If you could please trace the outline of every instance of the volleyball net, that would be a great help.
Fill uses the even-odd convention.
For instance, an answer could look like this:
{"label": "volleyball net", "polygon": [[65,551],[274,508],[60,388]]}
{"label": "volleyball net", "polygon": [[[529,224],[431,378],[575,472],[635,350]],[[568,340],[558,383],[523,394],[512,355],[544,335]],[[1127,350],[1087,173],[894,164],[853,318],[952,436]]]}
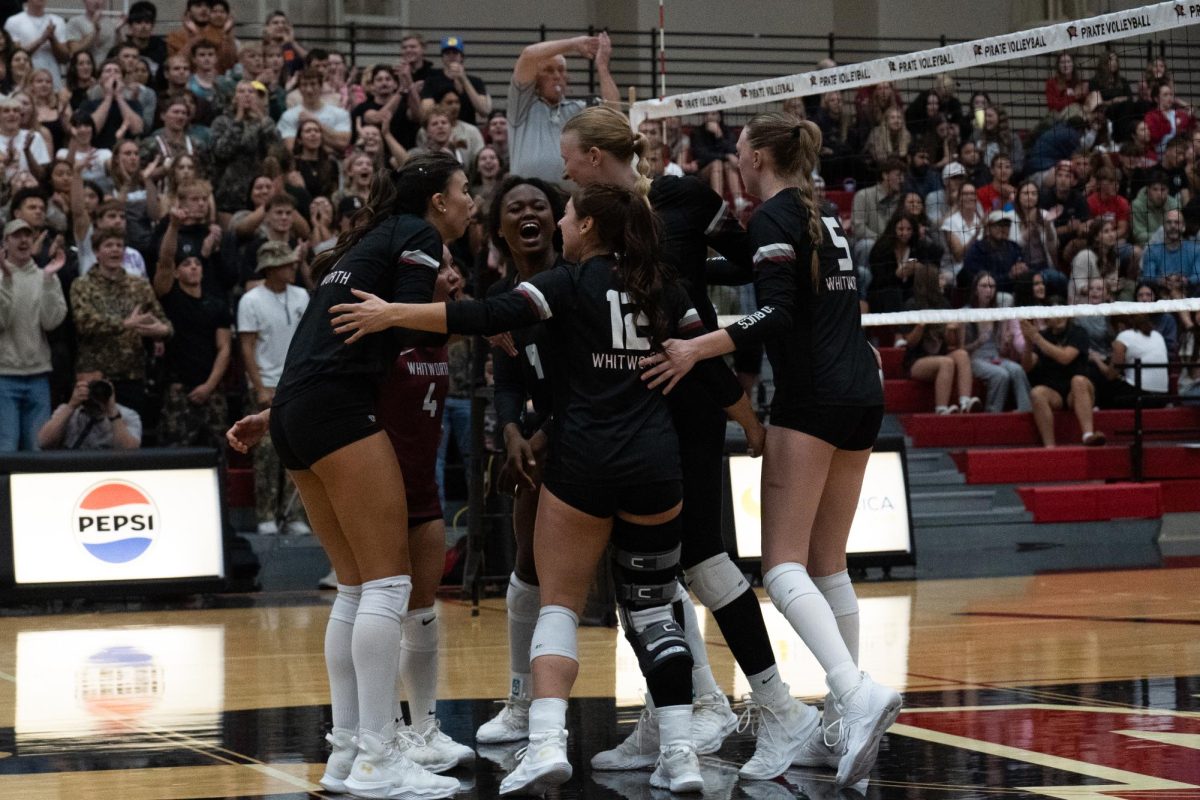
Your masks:
{"label": "volleyball net", "polygon": [[[683,92],[632,103],[629,114],[634,127],[646,119],[679,119],[685,125],[694,124],[708,111],[725,111],[734,124],[792,98],[812,98],[834,91],[859,91],[888,81],[907,99],[932,86],[938,75],[950,75],[956,80],[958,99],[969,109],[971,96],[985,92],[993,104],[1007,109],[1014,130],[1031,132],[1046,116],[1045,89],[1061,53],[1071,54],[1075,73],[1092,84],[1110,52],[1118,55],[1119,75],[1130,83],[1134,102],[1146,75],[1146,69],[1155,58],[1164,60],[1180,97],[1200,96],[1200,75],[1190,63],[1200,38],[1200,3],[1163,2],[1120,11],[906,53],[882,53],[864,60],[714,88]],[[670,65],[671,40],[668,36],[664,63]],[[873,55],[862,48],[845,55]],[[668,70],[664,81],[669,88],[672,79]],[[1081,107],[1087,102],[1086,96],[1077,98]]]}
{"label": "volleyball net", "polygon": [[[827,135],[819,169],[829,196],[848,218],[851,193],[874,182],[878,171],[869,139],[884,120],[888,87],[902,100],[908,144],[899,153],[906,156],[915,142],[925,143],[935,164],[953,152],[963,140],[977,140],[980,160],[986,166],[991,155],[1004,151],[1014,158],[1014,185],[1021,176],[1044,170],[1035,141],[1057,123],[1080,117],[1089,125],[1079,146],[1096,153],[1108,153],[1113,164],[1128,165],[1121,157],[1148,146],[1137,141],[1146,113],[1156,107],[1154,94],[1159,83],[1170,82],[1181,104],[1200,100],[1200,67],[1193,67],[1193,54],[1200,51],[1200,3],[1165,2],[906,53],[865,55],[865,60],[631,103],[629,116],[635,129],[648,120],[657,122],[673,157],[688,158],[690,144],[705,132],[706,114],[721,111],[728,135],[756,113],[786,107],[811,119],[821,116]],[[1136,303],[913,311],[864,315],[863,326],[911,325],[917,323],[1188,312],[1200,312],[1200,300],[1185,298]],[[1051,80],[1067,54],[1074,74],[1087,84]],[[838,95],[844,122],[830,126],[832,95]],[[1136,260],[1121,277],[1138,278]],[[665,63],[671,64],[671,37],[667,38]],[[956,110],[958,124],[942,120]],[[944,100],[949,86],[955,99]],[[1070,264],[1057,265],[1069,273]]]}

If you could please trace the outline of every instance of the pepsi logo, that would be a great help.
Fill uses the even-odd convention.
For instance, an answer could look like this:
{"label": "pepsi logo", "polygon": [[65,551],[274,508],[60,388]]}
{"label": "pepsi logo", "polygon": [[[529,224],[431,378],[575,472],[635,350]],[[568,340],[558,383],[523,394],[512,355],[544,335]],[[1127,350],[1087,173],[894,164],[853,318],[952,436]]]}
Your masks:
{"label": "pepsi logo", "polygon": [[76,539],[91,555],[104,562],[118,564],[132,561],[145,553],[157,538],[158,524],[158,509],[145,491],[134,484],[125,481],[109,480],[95,485],[86,490],[75,505],[72,522]]}

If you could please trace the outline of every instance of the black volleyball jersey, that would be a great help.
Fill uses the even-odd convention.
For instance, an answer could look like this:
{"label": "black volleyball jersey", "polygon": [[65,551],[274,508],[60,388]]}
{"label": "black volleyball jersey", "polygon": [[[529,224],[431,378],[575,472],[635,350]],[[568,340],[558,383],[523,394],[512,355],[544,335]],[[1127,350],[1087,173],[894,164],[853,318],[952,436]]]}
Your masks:
{"label": "black volleyball jersey", "polygon": [[[596,257],[576,266],[560,266],[541,273],[504,294],[481,301],[449,303],[447,310],[448,331],[489,335],[542,321],[559,348],[563,377],[554,396],[555,433],[551,440],[547,473],[564,482],[611,486],[680,478],[678,443],[665,398],[660,391],[646,388],[638,360],[652,352],[642,315],[619,288],[612,258]],[[676,387],[676,391],[708,391],[722,408],[734,404],[742,393],[736,379],[719,359],[696,364],[696,385]],[[664,293],[663,306],[670,321],[669,336],[689,339],[705,330],[684,290],[674,285]]]}
{"label": "black volleyball jersey", "polygon": [[[512,357],[498,347],[492,348],[496,416],[500,430],[512,422],[532,433],[529,427],[543,428],[552,415],[554,394],[553,380],[561,377],[562,368],[558,361],[558,344],[542,321],[522,328],[514,329],[511,334],[517,355]],[[513,289],[518,277],[515,270],[488,289],[488,297],[498,296]],[[522,425],[522,419],[531,420],[525,413],[527,402],[531,402],[534,411],[535,425]],[[566,266],[566,262],[559,258],[554,267]]]}
{"label": "black volleyball jersey", "polygon": [[811,271],[812,243],[808,228],[808,211],[793,190],[783,190],[765,202],[750,221],[749,232],[754,247],[755,283],[759,309],[726,328],[737,347],[759,340],[764,344],[775,374],[775,404],[872,406],[883,404],[883,394],[877,362],[861,326],[857,278],[849,245],[836,217],[823,215],[817,284],[814,288]]}
{"label": "black volleyball jersey", "polygon": [[435,229],[421,218],[411,215],[398,215],[389,218],[369,232],[334,264],[316,289],[292,339],[274,401],[279,404],[319,383],[340,378],[357,378],[378,381],[395,360],[406,332],[392,330],[368,335],[351,345],[345,345],[346,335],[334,334],[329,309],[336,304],[359,302],[350,290],[357,289],[374,294],[389,302],[425,303],[430,301],[441,261],[442,241]]}
{"label": "black volleyball jersey", "polygon": [[[709,331],[717,328],[717,316],[707,293],[708,283],[748,283],[753,280],[752,251],[748,234],[733,217],[726,202],[705,183],[693,176],[680,177],[662,176],[652,183],[648,198],[661,223],[661,245],[664,262],[675,268],[696,309]],[[713,280],[707,270],[709,246],[721,254],[734,269],[719,280]]]}

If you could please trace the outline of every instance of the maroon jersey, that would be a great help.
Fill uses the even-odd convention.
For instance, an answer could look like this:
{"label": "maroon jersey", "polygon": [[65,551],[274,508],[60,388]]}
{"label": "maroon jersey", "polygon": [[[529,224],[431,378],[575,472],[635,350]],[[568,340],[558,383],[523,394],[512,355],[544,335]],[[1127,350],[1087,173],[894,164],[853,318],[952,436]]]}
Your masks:
{"label": "maroon jersey", "polygon": [[425,521],[442,517],[435,471],[436,459],[440,441],[443,411],[449,384],[447,347],[410,347],[399,354],[381,387],[378,405],[379,420],[390,439],[398,457],[404,479],[410,521]]}

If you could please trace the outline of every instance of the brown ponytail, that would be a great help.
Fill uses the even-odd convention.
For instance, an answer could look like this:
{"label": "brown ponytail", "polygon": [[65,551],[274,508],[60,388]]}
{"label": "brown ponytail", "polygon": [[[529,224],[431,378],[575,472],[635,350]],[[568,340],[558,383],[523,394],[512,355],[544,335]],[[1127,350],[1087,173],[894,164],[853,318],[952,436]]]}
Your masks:
{"label": "brown ponytail", "polygon": [[353,246],[390,216],[401,214],[424,216],[427,211],[429,199],[434,194],[445,191],[450,179],[455,173],[463,171],[462,165],[453,157],[443,153],[433,153],[412,157],[400,171],[382,170],[376,171],[366,204],[354,214],[352,228],[341,234],[335,246],[317,257],[312,264],[312,281],[319,285],[322,278]]}
{"label": "brown ponytail", "polygon": [[816,203],[812,175],[818,163],[822,140],[820,128],[812,121],[802,120],[789,112],[773,111],[755,115],[746,126],[747,140],[752,148],[767,151],[772,157],[774,169],[779,175],[797,184],[796,197],[808,213],[808,232],[812,242],[811,279],[815,291],[819,286],[819,251],[823,243],[824,229],[819,208]]}
{"label": "brown ponytail", "polygon": [[664,288],[673,275],[662,262],[659,246],[659,227],[657,217],[643,197],[635,192],[613,185],[597,184],[582,189],[571,198],[578,218],[591,217],[595,223],[598,238],[616,257],[619,286],[647,318],[652,340],[657,347],[668,337],[670,321],[661,301]]}

